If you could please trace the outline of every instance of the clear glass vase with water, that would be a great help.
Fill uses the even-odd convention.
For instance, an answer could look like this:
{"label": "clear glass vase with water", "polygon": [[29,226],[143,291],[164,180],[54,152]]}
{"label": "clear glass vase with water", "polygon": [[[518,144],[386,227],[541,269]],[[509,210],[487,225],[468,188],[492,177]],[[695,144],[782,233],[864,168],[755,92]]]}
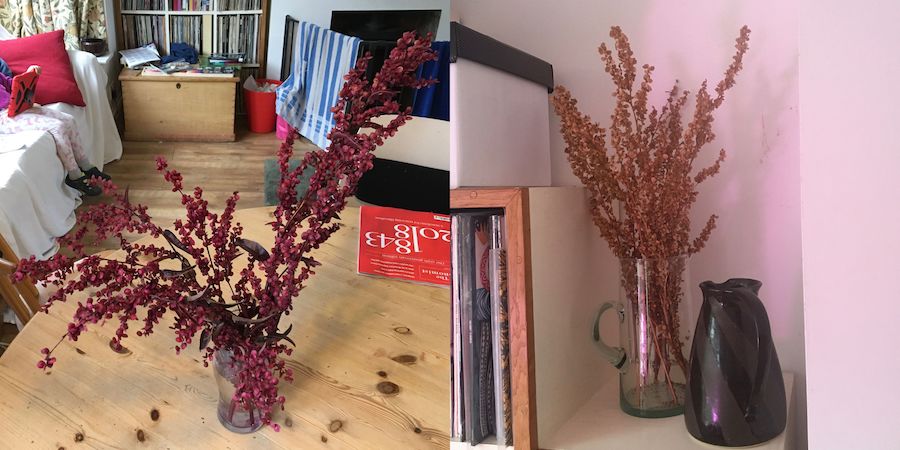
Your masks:
{"label": "clear glass vase with water", "polygon": [[[622,301],[617,303],[603,303],[593,326],[594,340],[604,357],[619,370],[620,404],[623,411],[633,416],[650,418],[674,416],[684,412],[686,374],[688,366],[687,351],[691,341],[691,322],[693,318],[687,311],[690,305],[686,298],[685,279],[686,257],[680,256],[659,259],[625,258],[620,260]],[[620,347],[608,346],[600,336],[600,319],[609,309],[618,312]]]}

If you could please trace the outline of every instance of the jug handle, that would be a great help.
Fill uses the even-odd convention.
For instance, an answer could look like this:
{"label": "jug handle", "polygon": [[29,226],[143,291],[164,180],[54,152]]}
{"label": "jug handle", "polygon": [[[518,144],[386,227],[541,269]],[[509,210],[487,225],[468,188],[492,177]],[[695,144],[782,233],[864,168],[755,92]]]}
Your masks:
{"label": "jug handle", "polygon": [[606,301],[601,307],[596,316],[592,329],[592,337],[604,358],[617,369],[622,369],[627,359],[625,351],[622,347],[613,347],[606,344],[600,336],[599,324],[602,317],[605,312],[610,309],[616,309],[619,314],[619,323],[624,322],[624,309],[621,304],[613,305],[615,304]]}

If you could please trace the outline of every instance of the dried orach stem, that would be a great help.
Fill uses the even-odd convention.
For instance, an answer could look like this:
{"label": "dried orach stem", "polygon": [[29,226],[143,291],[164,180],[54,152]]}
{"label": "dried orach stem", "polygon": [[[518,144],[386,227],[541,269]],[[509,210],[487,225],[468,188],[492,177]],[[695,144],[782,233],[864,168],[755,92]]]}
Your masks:
{"label": "dried orach stem", "polygon": [[687,364],[679,328],[679,307],[684,293],[680,286],[685,267],[678,257],[694,254],[704,247],[716,225],[717,215],[711,215],[697,235],[691,238],[690,210],[698,195],[698,185],[717,174],[727,154],[721,149],[713,164],[696,170],[694,163],[701,149],[716,138],[712,128],[714,111],[723,103],[726,91],[733,87],[748,46],[750,30],[744,25],[736,41],[736,52],[722,79],[711,94],[704,80],[694,96],[694,110],[685,127],[683,113],[691,94],[675,82],[661,108],[647,104],[652,89],[654,66],[644,63],[639,81],[637,63],[627,37],[619,27],[612,27],[609,35],[615,41],[613,50],[604,43],[599,46],[600,57],[615,86],[613,96],[616,100],[609,127],[603,128],[578,109],[577,102],[565,87],[558,86],[552,101],[561,122],[561,132],[567,146],[565,150],[574,173],[588,190],[593,220],[615,255],[623,260],[621,278],[627,299],[635,307],[640,297],[634,261],[642,258],[646,272],[648,332],[654,344],[652,354],[630,355],[630,358],[653,358],[654,381],[661,370],[673,402],[678,402],[672,369],[677,365],[686,374]]}
{"label": "dried orach stem", "polygon": [[[294,302],[320,264],[314,252],[340,228],[340,213],[356,190],[362,176],[373,167],[374,151],[411,119],[411,107],[401,107],[396,95],[404,88],[422,88],[436,81],[418,77],[417,68],[438,57],[431,47],[431,35],[420,37],[410,31],[403,34],[371,81],[366,74],[371,55],[362,56],[346,76],[333,109],[335,124],[329,135],[329,147],[305,153],[295,169],[290,168],[297,131],[293,129],[277,153],[281,178],[273,221],[269,223],[275,240],[270,249],[243,237],[243,228],[234,215],[240,195],[234,191],[221,214],[210,211],[202,188],[185,189],[183,175],[158,156],[156,166],[184,207],[186,216],[165,229],[153,222],[146,206],[134,203],[110,181],[91,180],[112,196],[112,202],[96,204],[79,213],[76,230],[58,240],[74,257],[60,253],[40,262],[34,256],[21,260],[12,278],[16,283],[29,278],[56,289],[42,309],[46,313],[54,304],[66,301],[84,291],[66,331],[53,348],[44,348],[36,367],[47,370],[57,362],[53,352],[65,338],[75,342],[90,326],[110,321],[119,322],[110,346],[119,352],[133,322],[142,322],[133,335],[146,337],[165,324],[176,331],[174,350],[178,353],[197,341],[206,366],[218,350],[232,351],[237,373],[231,411],[242,402],[252,418],[256,408],[260,421],[278,431],[281,426],[271,420],[275,407],[283,408],[285,397],[277,391],[280,380],[291,381],[294,374],[283,358],[293,352],[292,327],[279,327],[279,320],[293,311]],[[85,249],[109,238],[117,240],[123,256],[115,260],[85,253]],[[304,193],[298,197],[297,187],[306,168],[314,169]],[[128,241],[126,234],[136,234],[165,240],[146,244]],[[394,115],[384,126],[374,122],[376,117]]]}
{"label": "dried orach stem", "polygon": [[[698,195],[697,186],[717,173],[727,153],[721,149],[716,160],[709,166],[696,170],[693,165],[701,149],[716,138],[712,129],[713,113],[724,101],[726,91],[733,87],[748,45],[750,30],[744,25],[736,42],[736,52],[723,78],[710,94],[705,80],[694,96],[695,104],[693,115],[685,127],[682,113],[691,93],[680,89],[677,81],[668,93],[667,101],[659,108],[647,104],[652,89],[654,66],[643,64],[641,80],[636,89],[637,65],[627,37],[619,27],[611,27],[610,36],[614,41],[614,51],[604,43],[598,49],[606,71],[614,81],[616,105],[611,117],[612,124],[604,129],[577,108],[577,102],[565,87],[558,86],[552,100],[561,121],[561,131],[567,146],[565,151],[574,173],[589,191],[593,219],[616,256],[626,258],[662,258],[696,253],[704,247],[716,225],[717,215],[711,215],[699,233],[691,240],[690,209]],[[616,214],[621,204],[623,215]]]}

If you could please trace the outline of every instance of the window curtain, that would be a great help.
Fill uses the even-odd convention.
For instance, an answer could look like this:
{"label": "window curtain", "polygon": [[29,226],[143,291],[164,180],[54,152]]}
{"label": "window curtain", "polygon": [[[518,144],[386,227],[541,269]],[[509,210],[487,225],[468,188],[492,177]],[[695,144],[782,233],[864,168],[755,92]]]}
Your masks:
{"label": "window curtain", "polygon": [[107,33],[104,0],[0,0],[0,24],[16,37],[29,36],[55,30],[64,30],[66,49],[80,49],[80,39],[86,37],[101,38],[106,39]]}

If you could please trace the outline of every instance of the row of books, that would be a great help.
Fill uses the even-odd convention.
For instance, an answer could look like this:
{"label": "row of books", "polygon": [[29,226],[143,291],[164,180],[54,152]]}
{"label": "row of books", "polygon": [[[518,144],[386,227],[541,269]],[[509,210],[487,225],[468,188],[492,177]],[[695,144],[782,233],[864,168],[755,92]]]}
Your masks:
{"label": "row of books", "polygon": [[122,0],[122,10],[165,10],[165,0]]}
{"label": "row of books", "polygon": [[221,11],[234,11],[257,10],[261,10],[261,0],[219,0],[218,4]]}
{"label": "row of books", "polygon": [[210,11],[212,0],[172,0],[170,6],[170,11]]}
{"label": "row of books", "polygon": [[243,63],[252,64],[257,63],[258,29],[259,16],[254,14],[249,15],[238,15],[220,16],[218,26],[218,42],[216,51],[220,53],[236,54],[238,53],[248,55]]}
{"label": "row of books", "polygon": [[[126,11],[142,10],[153,11],[162,11],[166,10],[166,3],[168,2],[168,11],[211,11],[213,0],[122,0],[122,9]],[[262,0],[219,0],[218,5],[219,11],[231,11],[260,10],[262,6]]]}
{"label": "row of books", "polygon": [[496,444],[508,446],[513,444],[510,378],[510,361],[507,276],[504,218],[500,214],[488,212],[468,212],[452,214],[452,318],[451,367],[452,389],[451,436],[453,440],[475,445],[487,441],[493,436]]}
{"label": "row of books", "polygon": [[192,46],[199,53],[203,52],[202,38],[203,30],[203,16],[171,16],[170,38],[172,42],[182,42]]}
{"label": "row of books", "polygon": [[127,49],[132,49],[143,46],[150,43],[155,43],[157,48],[162,49],[166,46],[162,44],[165,42],[164,16],[146,15],[123,15],[122,18],[124,46]]}

